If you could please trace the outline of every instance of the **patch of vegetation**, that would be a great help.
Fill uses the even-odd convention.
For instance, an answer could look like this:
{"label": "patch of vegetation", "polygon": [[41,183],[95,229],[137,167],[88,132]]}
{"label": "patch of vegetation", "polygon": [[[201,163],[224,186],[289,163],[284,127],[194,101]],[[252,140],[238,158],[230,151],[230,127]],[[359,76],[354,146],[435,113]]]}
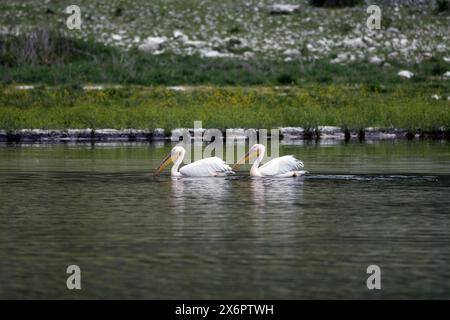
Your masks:
{"label": "patch of vegetation", "polygon": [[17,90],[10,86],[3,86],[0,90],[0,129],[8,130],[27,128],[55,129],[74,128],[165,128],[192,127],[194,120],[202,120],[204,128],[229,128],[233,127],[254,128],[273,128],[281,126],[298,126],[313,129],[321,125],[331,125],[357,130],[371,126],[375,127],[430,131],[442,128],[450,128],[450,102],[446,100],[437,101],[430,98],[432,93],[444,94],[442,90],[435,88],[412,87],[408,89],[393,86],[389,88],[369,86],[321,85],[311,85],[306,87],[213,87],[189,87],[184,91],[171,90],[165,87],[140,87],[134,86],[86,91],[71,87],[38,87],[32,90]]}
{"label": "patch of vegetation", "polygon": [[284,85],[291,85],[296,83],[295,79],[290,75],[288,74],[282,74],[276,78],[279,84]]}
{"label": "patch of vegetation", "polygon": [[437,12],[441,13],[444,12],[450,12],[450,0],[437,0],[436,3],[436,8]]}
{"label": "patch of vegetation", "polygon": [[[291,61],[258,59],[204,58],[197,55],[184,56],[168,53],[153,55],[134,49],[127,51],[93,42],[68,38],[56,33],[37,30],[27,35],[17,37],[4,35],[0,35],[0,83],[8,84],[15,83],[38,83],[50,85],[59,85],[64,84],[72,86],[88,83],[107,83],[149,85],[264,85],[294,84],[303,85],[314,83],[393,85],[400,82],[395,70],[406,68],[417,74],[417,79],[412,81],[424,80],[427,85],[436,81],[436,76],[450,69],[450,63],[443,61],[439,56],[433,61],[411,66],[395,65],[390,68],[381,68],[366,62],[352,63],[346,65],[332,64],[327,60],[317,60],[306,62],[295,59]],[[450,83],[441,81],[441,85],[450,88]],[[307,54],[304,49],[301,54]],[[403,83],[408,86],[408,82]]]}
{"label": "patch of vegetation", "polygon": [[360,4],[363,2],[360,0],[309,0],[310,5],[318,7],[341,7],[354,6],[358,4]]}
{"label": "patch of vegetation", "polygon": [[31,32],[26,36],[17,37],[3,34],[0,38],[0,65],[7,67],[18,67],[24,65],[59,65],[68,60],[73,60],[80,57],[86,45],[79,41],[75,40],[43,30],[38,29]]}

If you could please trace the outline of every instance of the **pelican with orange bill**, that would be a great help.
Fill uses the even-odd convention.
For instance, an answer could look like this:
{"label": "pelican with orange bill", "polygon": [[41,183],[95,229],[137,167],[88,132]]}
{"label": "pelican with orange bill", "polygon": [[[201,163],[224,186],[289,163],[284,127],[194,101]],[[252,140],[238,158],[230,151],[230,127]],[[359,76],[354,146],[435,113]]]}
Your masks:
{"label": "pelican with orange bill", "polygon": [[155,171],[155,174],[158,174],[164,170],[168,165],[173,164],[171,171],[171,176],[178,177],[186,176],[187,177],[207,177],[232,175],[234,173],[230,167],[221,159],[217,157],[212,157],[199,160],[184,166],[182,168],[178,169],[185,157],[186,151],[182,146],[175,146],[163,160]]}
{"label": "pelican with orange bill", "polygon": [[234,171],[251,159],[255,157],[256,158],[250,170],[250,176],[259,177],[267,176],[278,177],[294,177],[301,176],[307,173],[307,171],[301,170],[304,166],[303,162],[290,155],[279,157],[271,160],[260,167],[259,166],[265,154],[265,147],[261,144],[255,144],[250,149],[233,167]]}

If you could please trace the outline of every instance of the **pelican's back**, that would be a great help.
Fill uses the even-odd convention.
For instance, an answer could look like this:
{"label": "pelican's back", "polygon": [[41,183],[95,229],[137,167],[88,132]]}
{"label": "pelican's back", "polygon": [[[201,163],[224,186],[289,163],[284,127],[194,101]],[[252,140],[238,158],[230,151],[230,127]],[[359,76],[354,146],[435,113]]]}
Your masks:
{"label": "pelican's back", "polygon": [[258,168],[261,174],[266,176],[277,175],[299,170],[303,167],[303,163],[299,160],[290,155],[286,155],[288,156],[284,156],[277,158],[273,159]]}
{"label": "pelican's back", "polygon": [[228,175],[233,174],[232,168],[226,164],[223,160],[217,157],[211,157],[196,161],[183,167],[179,170],[182,175],[187,176],[207,176]]}

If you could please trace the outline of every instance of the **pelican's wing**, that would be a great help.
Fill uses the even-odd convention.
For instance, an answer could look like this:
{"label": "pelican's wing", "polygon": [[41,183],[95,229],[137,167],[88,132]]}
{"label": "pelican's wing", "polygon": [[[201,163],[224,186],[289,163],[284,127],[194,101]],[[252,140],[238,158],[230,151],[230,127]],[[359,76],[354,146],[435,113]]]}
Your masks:
{"label": "pelican's wing", "polygon": [[182,167],[179,171],[184,176],[199,176],[197,177],[205,176],[209,176],[226,175],[233,174],[231,167],[226,164],[223,160],[217,157],[211,157],[196,161],[192,163]]}
{"label": "pelican's wing", "polygon": [[279,175],[293,171],[296,171],[304,167],[303,163],[299,160],[290,155],[273,159],[258,168],[262,175],[268,176]]}

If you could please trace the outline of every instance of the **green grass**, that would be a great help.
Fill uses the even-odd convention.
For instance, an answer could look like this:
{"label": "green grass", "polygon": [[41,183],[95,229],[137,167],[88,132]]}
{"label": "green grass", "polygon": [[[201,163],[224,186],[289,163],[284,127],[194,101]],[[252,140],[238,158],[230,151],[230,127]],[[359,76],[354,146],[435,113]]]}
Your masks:
{"label": "green grass", "polygon": [[162,87],[129,87],[121,89],[108,89],[100,91],[89,91],[61,88],[52,88],[42,87],[27,91],[16,90],[10,87],[2,87],[0,94],[0,128],[8,130],[26,128],[58,129],[71,128],[161,128],[193,127],[193,120],[202,120],[204,128],[272,128],[282,126],[299,126],[311,129],[321,125],[333,125],[356,130],[371,126],[386,128],[402,128],[414,131],[432,131],[443,127],[450,128],[450,102],[430,100],[430,88],[417,87],[406,90],[400,87],[380,91],[370,86],[320,85],[312,85],[307,87],[285,87],[276,89],[272,87],[194,87],[184,92],[178,92]]}

